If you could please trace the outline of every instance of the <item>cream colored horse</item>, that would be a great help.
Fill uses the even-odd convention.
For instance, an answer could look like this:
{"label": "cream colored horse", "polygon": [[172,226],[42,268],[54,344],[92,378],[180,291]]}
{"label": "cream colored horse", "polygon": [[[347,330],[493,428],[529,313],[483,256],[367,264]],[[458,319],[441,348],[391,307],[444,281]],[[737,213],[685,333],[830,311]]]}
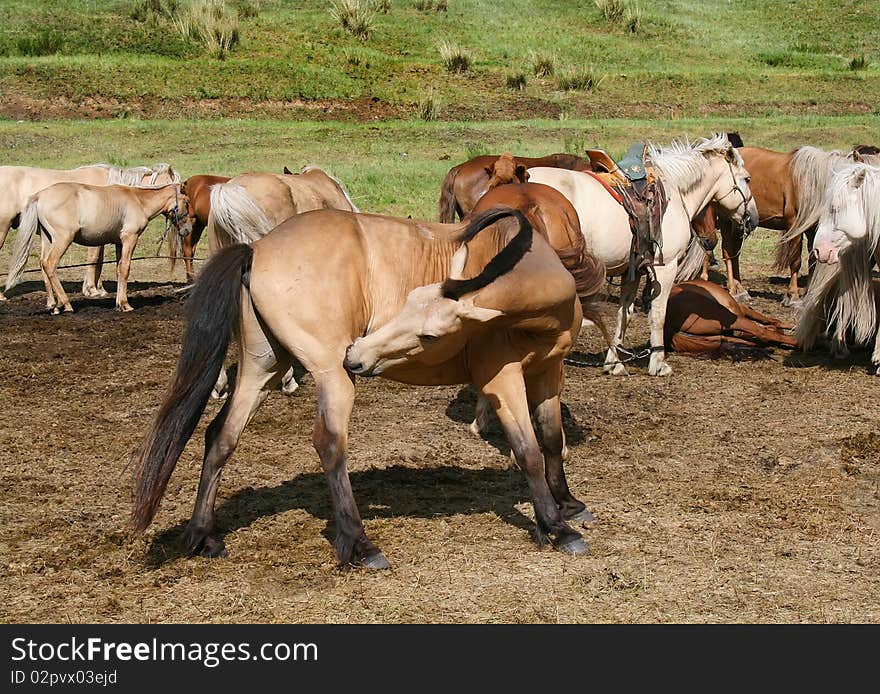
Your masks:
{"label": "cream colored horse", "polygon": [[880,167],[863,162],[838,163],[827,188],[813,247],[818,262],[804,299],[804,307],[798,321],[796,336],[800,345],[806,350],[812,346],[823,323],[828,328],[835,326],[835,337],[840,342],[850,329],[858,343],[866,343],[874,339],[873,361],[880,376],[880,332],[878,328],[874,289],[872,285],[872,266],[874,261],[880,262]]}
{"label": "cream colored horse", "polygon": [[[317,167],[304,167],[300,174],[292,174],[285,167],[285,173],[248,173],[237,176],[224,183],[212,186],[210,196],[210,211],[206,228],[212,252],[235,243],[250,244],[267,234],[282,222],[297,214],[318,209],[336,209],[355,212],[359,211],[341,182]],[[282,379],[282,391],[289,396],[299,387],[291,368]],[[226,369],[222,369],[213,393],[213,397],[221,397],[226,393],[228,386]]]}
{"label": "cream colored horse", "polygon": [[[669,293],[674,282],[692,278],[699,272],[705,252],[691,229],[691,220],[713,200],[717,208],[737,222],[745,222],[753,229],[757,221],[757,211],[749,187],[749,176],[739,155],[724,135],[715,135],[709,139],[702,139],[691,145],[678,143],[662,149],[651,146],[650,153],[666,190],[668,205],[661,223],[663,265],[654,267],[659,292],[652,301],[650,311],[650,345],[649,374],[661,376],[672,374],[672,368],[666,361],[664,347],[664,322]],[[550,185],[564,194],[577,210],[588,250],[604,262],[610,276],[623,276],[627,269],[632,239],[628,215],[598,180],[586,173],[550,168],[529,168],[530,182]],[[627,374],[617,350],[624,340],[628,320],[638,286],[638,277],[635,282],[625,282],[622,287],[615,334],[605,360],[605,371],[615,375]]]}
{"label": "cream colored horse", "polygon": [[317,209],[334,209],[359,212],[341,182],[317,167],[304,167],[300,174],[248,173],[239,175],[226,182],[212,187],[210,198],[211,202],[207,228],[211,250],[236,243],[252,243],[268,233],[282,222],[296,214]]}
{"label": "cream colored horse", "polygon": [[[151,167],[143,166],[121,168],[105,164],[89,165],[67,170],[59,170],[20,166],[0,166],[0,248],[2,248],[10,227],[18,227],[18,221],[30,197],[48,186],[61,182],[73,182],[99,186],[117,184],[131,186],[158,185],[180,181],[179,175],[168,163],[158,163]],[[87,269],[83,285],[83,293],[87,296],[102,296],[106,295],[99,283],[100,263],[103,258],[103,247],[90,250],[89,263],[97,263]],[[0,302],[7,298],[0,291]]]}
{"label": "cream colored horse", "polygon": [[14,287],[24,271],[34,235],[40,232],[42,243],[40,262],[47,295],[47,308],[54,314],[58,314],[60,305],[66,313],[74,310],[57,276],[58,263],[72,242],[87,246],[102,246],[108,243],[115,243],[118,258],[116,304],[117,310],[132,311],[127,299],[127,283],[132,255],[138,239],[152,219],[163,213],[175,227],[186,218],[186,197],[180,193],[178,182],[151,188],[120,186],[97,186],[78,183],[56,183],[31,197],[21,216],[20,231],[15,241],[6,288]]}

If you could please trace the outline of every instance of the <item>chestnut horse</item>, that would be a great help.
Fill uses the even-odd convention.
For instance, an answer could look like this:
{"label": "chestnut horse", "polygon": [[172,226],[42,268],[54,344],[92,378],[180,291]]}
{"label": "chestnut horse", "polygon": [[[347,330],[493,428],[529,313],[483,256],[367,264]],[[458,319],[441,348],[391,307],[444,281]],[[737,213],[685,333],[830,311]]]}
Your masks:
{"label": "chestnut horse", "polygon": [[761,346],[781,346],[792,348],[797,346],[796,339],[782,330],[792,330],[794,326],[765,315],[737,302],[725,289],[712,282],[701,280],[694,280],[676,284],[671,290],[667,308],[664,336],[666,347],[676,352],[716,356],[727,353],[733,356],[750,356],[759,355]]}
{"label": "chestnut horse", "polygon": [[187,281],[191,282],[194,278],[193,261],[194,249],[200,238],[207,224],[210,210],[210,191],[212,186],[229,181],[230,177],[211,175],[195,175],[186,179],[182,185],[182,192],[189,198],[188,217],[191,232],[174,240],[171,256],[173,269],[177,257],[182,256],[185,264]]}
{"label": "chestnut horse", "polygon": [[[456,215],[462,220],[473,210],[477,202],[489,188],[489,181],[492,174],[492,166],[500,155],[482,155],[453,167],[447,173],[442,184],[439,205],[439,221],[447,223],[454,222]],[[590,161],[571,154],[557,153],[538,158],[514,157],[516,164],[524,169],[540,166],[580,171],[591,171]]]}

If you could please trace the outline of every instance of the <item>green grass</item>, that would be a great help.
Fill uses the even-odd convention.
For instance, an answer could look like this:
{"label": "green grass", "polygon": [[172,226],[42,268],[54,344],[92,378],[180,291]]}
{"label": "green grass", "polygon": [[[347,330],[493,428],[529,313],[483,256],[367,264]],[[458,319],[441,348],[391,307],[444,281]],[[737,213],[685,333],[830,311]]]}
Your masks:
{"label": "green grass", "polygon": [[[564,111],[577,117],[797,113],[806,107],[821,113],[869,113],[876,109],[880,83],[876,38],[880,33],[879,0],[798,0],[796,11],[789,0],[661,0],[641,4],[641,23],[637,34],[607,23],[594,3],[563,0],[456,0],[443,12],[420,12],[411,0],[393,0],[387,13],[376,13],[367,41],[348,34],[330,17],[328,0],[263,1],[256,16],[244,16],[240,22],[241,43],[220,62],[201,47],[182,38],[163,20],[136,22],[131,15],[135,0],[73,0],[67,2],[0,0],[0,89],[5,97],[43,100],[100,98],[131,102],[153,99],[162,102],[162,113],[174,112],[181,99],[224,98],[249,101],[377,98],[396,107],[400,115],[417,115],[419,98],[432,87],[451,116],[481,119],[552,115]],[[587,65],[608,77],[597,97],[584,91],[561,92],[551,75],[529,80],[523,92],[506,89],[507,74],[532,71],[533,54],[551,45],[560,71],[576,71]],[[473,54],[471,69],[463,74],[448,74],[436,47],[443,40],[460,46]],[[849,69],[854,56],[864,56],[864,68]],[[241,104],[226,107],[249,113]]]}

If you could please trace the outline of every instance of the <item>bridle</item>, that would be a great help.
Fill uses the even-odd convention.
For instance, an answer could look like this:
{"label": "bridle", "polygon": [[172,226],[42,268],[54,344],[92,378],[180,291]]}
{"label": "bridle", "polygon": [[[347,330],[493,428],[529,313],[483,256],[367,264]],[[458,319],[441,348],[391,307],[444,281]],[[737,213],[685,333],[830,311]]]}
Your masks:
{"label": "bridle", "polygon": [[182,232],[180,226],[181,216],[179,210],[180,205],[179,192],[180,183],[172,183],[175,196],[175,202],[174,207],[164,213],[166,222],[165,227],[159,242],[160,249],[165,240],[172,225],[174,226],[179,236],[183,237],[189,235],[192,231]]}
{"label": "bridle", "polygon": [[[737,183],[736,176],[733,169],[733,165],[730,160],[726,160],[731,176],[733,183],[732,189],[715,200],[719,203],[724,199],[734,193],[739,194],[742,199],[741,205],[743,209],[742,218],[740,222],[741,234],[743,239],[747,238],[750,234],[752,230],[748,228],[747,220],[749,203],[754,199],[749,188],[749,196],[745,195]],[[738,210],[740,205],[736,205]]]}

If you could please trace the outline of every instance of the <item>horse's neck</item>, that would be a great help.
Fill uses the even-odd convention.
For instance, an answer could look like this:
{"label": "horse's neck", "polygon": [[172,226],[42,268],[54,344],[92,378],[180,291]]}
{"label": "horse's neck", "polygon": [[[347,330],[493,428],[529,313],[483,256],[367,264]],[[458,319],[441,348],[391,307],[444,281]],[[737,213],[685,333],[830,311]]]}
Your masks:
{"label": "horse's neck", "polygon": [[164,187],[155,189],[135,188],[131,188],[137,198],[142,209],[147,218],[151,219],[157,216],[165,210],[171,200],[176,197],[176,191],[174,186],[169,185]]}
{"label": "horse's neck", "polygon": [[679,189],[679,193],[687,214],[692,221],[697,215],[713,198],[717,196],[717,190],[721,174],[716,166],[710,166],[706,173],[698,183],[689,190],[685,192]]}

